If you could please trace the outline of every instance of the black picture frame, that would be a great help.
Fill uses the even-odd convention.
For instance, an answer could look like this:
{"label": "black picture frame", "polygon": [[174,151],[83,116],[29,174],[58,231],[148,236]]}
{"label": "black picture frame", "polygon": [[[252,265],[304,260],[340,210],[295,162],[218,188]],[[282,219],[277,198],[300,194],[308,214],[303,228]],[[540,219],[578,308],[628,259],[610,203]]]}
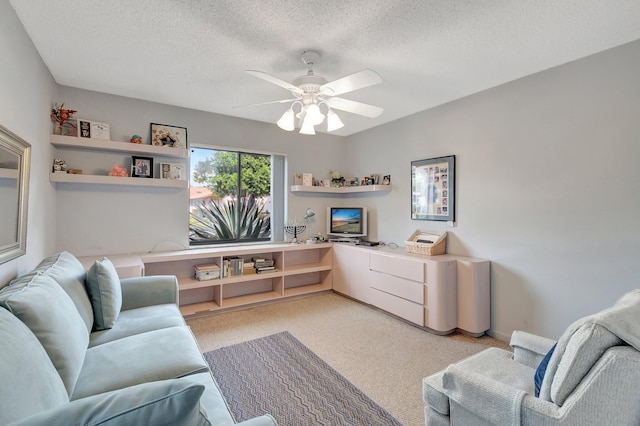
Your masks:
{"label": "black picture frame", "polygon": [[412,161],[411,166],[411,219],[418,220],[447,221],[455,221],[455,155]]}
{"label": "black picture frame", "polygon": [[154,168],[153,159],[154,158],[150,157],[132,156],[132,167],[131,176],[134,177],[149,178],[153,178],[153,172]]}

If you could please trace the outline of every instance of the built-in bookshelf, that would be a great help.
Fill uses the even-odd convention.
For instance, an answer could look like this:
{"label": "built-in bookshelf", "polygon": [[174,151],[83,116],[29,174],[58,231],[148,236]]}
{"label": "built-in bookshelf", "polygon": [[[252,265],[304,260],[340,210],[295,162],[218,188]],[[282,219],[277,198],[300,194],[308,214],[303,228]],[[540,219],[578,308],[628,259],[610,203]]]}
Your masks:
{"label": "built-in bookshelf", "polygon": [[[255,245],[232,248],[210,248],[146,254],[140,256],[146,275],[175,275],[178,279],[180,295],[180,309],[185,317],[205,315],[219,311],[301,295],[332,290],[332,243],[298,244],[277,243],[275,244]],[[274,270],[259,272],[249,269],[238,275],[224,275],[224,261],[230,258],[242,259],[246,264],[259,258],[273,261]],[[196,265],[218,265],[221,270],[220,277],[208,280],[197,280],[194,273]]]}

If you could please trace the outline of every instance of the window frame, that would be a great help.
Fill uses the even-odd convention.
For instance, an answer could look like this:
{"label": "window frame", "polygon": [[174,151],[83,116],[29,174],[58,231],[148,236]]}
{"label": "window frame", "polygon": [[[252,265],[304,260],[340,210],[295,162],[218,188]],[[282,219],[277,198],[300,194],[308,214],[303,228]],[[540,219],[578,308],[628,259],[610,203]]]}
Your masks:
{"label": "window frame", "polygon": [[[204,144],[191,144],[190,149],[200,149],[214,151],[221,151],[230,152],[238,154],[238,177],[237,188],[240,195],[241,191],[241,185],[242,173],[241,169],[242,155],[258,155],[269,156],[271,160],[270,203],[271,204],[270,219],[270,228],[271,232],[270,237],[266,238],[250,239],[229,239],[196,241],[192,241],[188,234],[187,236],[189,248],[200,248],[208,246],[233,245],[268,243],[276,241],[278,235],[283,235],[284,231],[283,225],[287,199],[286,192],[286,184],[287,156],[286,154],[241,148]],[[195,166],[190,155],[189,162],[189,184],[192,188],[193,167]],[[189,214],[188,219],[190,222],[191,214],[191,197],[189,197]],[[190,230],[190,223],[187,228]]]}

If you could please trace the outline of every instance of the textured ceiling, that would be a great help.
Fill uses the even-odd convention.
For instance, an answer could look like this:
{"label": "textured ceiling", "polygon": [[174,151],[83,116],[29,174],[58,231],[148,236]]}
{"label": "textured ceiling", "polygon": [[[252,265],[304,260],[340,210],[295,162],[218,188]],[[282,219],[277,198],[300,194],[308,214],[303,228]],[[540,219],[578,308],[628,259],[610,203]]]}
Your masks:
{"label": "textured ceiling", "polygon": [[314,71],[330,81],[370,67],[381,75],[384,83],[346,94],[341,97],[384,107],[384,113],[374,120],[340,111],[345,127],[334,133],[345,136],[640,38],[640,0],[368,0],[364,1],[332,0],[314,1],[290,0],[10,0],[14,9],[57,83],[70,86],[261,121],[275,123],[287,106],[282,104],[237,108],[232,107],[289,98],[290,92],[244,73],[253,68],[290,82],[307,71],[299,53],[312,48],[323,55]]}

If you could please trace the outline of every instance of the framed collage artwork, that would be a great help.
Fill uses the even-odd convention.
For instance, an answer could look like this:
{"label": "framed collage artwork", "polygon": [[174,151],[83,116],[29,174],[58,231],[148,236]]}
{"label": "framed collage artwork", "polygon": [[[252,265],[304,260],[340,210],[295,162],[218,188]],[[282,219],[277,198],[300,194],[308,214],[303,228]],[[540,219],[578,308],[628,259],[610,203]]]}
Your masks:
{"label": "framed collage artwork", "polygon": [[455,221],[455,155],[415,161],[411,161],[411,219],[421,220],[450,221]]}

